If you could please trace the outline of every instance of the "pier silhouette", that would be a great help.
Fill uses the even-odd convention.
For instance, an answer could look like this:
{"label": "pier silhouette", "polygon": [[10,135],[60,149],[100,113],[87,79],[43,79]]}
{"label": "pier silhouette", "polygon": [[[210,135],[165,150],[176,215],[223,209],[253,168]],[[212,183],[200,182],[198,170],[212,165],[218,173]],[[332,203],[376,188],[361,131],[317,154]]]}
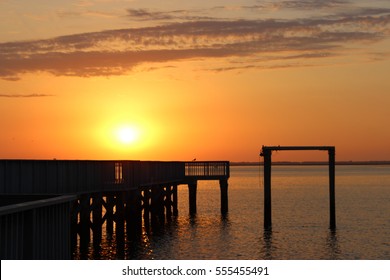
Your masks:
{"label": "pier silhouette", "polygon": [[81,251],[88,245],[92,236],[94,245],[98,245],[101,240],[103,223],[109,235],[115,231],[117,246],[121,247],[126,233],[127,239],[136,238],[141,235],[143,228],[147,231],[157,231],[172,217],[178,215],[177,198],[178,185],[189,185],[189,211],[191,215],[196,213],[197,180],[219,180],[221,195],[221,213],[226,214],[228,210],[228,182],[230,171],[228,161],[194,161],[190,162],[136,161],[97,161],[75,160],[0,160],[0,259],[70,259],[72,250],[79,239]]}

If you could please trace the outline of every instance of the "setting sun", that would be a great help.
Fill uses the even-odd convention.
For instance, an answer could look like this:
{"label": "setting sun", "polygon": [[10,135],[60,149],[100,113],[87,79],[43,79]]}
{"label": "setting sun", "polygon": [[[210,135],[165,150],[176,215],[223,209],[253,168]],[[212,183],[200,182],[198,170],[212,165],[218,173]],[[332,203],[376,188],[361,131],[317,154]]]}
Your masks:
{"label": "setting sun", "polygon": [[122,143],[123,144],[129,144],[133,143],[138,139],[139,135],[139,131],[134,127],[125,126],[123,127],[118,128],[117,133],[117,135],[118,141]]}

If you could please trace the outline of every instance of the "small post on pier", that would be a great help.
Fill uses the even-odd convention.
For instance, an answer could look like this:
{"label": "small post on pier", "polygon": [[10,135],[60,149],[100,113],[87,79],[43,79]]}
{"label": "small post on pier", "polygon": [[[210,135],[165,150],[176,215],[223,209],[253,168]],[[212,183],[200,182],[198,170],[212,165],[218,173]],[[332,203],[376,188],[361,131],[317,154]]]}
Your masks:
{"label": "small post on pier", "polygon": [[264,158],[264,228],[267,229],[271,229],[272,225],[271,206],[271,159],[272,151],[269,149],[264,149],[263,147],[263,151],[262,154]]}
{"label": "small post on pier", "polygon": [[223,215],[227,214],[228,210],[228,182],[226,179],[223,179],[219,180],[220,185],[221,199],[221,214]]}
{"label": "small post on pier", "polygon": [[197,181],[195,180],[193,181],[192,181],[188,184],[189,192],[189,211],[190,215],[192,215],[196,214],[197,210],[196,204],[197,188]]}
{"label": "small post on pier", "polygon": [[335,203],[335,148],[333,147],[328,150],[329,158],[329,191],[330,211],[330,229],[334,230],[335,228],[336,230],[336,224]]}

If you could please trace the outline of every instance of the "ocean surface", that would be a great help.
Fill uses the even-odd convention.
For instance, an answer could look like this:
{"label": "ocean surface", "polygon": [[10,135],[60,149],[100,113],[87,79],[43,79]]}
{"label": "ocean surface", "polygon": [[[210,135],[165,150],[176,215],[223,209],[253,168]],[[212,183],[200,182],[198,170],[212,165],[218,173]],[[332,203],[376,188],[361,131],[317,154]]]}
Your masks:
{"label": "ocean surface", "polygon": [[263,167],[249,166],[232,166],[229,182],[229,214],[223,217],[220,212],[220,194],[218,181],[198,181],[197,214],[193,217],[189,216],[188,203],[188,187],[184,185],[178,186],[179,216],[166,225],[163,230],[152,234],[144,233],[139,240],[127,242],[119,249],[116,243],[115,235],[107,236],[105,232],[100,247],[94,247],[91,243],[87,252],[82,254],[77,247],[73,254],[75,259],[155,259],[159,260],[190,259],[275,259],[280,260],[299,259],[344,259],[353,260],[357,259],[390,260],[390,166],[373,165],[351,166],[337,166],[336,167],[336,219],[337,227],[335,231],[329,230],[329,219],[328,166],[272,166],[272,231],[264,231],[263,226]]}

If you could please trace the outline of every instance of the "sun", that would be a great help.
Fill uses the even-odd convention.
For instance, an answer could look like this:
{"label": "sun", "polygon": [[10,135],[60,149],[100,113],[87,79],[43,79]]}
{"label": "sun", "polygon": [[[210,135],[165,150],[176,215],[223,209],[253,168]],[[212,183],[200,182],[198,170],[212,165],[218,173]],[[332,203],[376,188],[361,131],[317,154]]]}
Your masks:
{"label": "sun", "polygon": [[124,127],[119,127],[116,132],[116,135],[119,142],[126,145],[131,144],[137,141],[139,136],[139,130],[134,127],[126,126],[122,126]]}

